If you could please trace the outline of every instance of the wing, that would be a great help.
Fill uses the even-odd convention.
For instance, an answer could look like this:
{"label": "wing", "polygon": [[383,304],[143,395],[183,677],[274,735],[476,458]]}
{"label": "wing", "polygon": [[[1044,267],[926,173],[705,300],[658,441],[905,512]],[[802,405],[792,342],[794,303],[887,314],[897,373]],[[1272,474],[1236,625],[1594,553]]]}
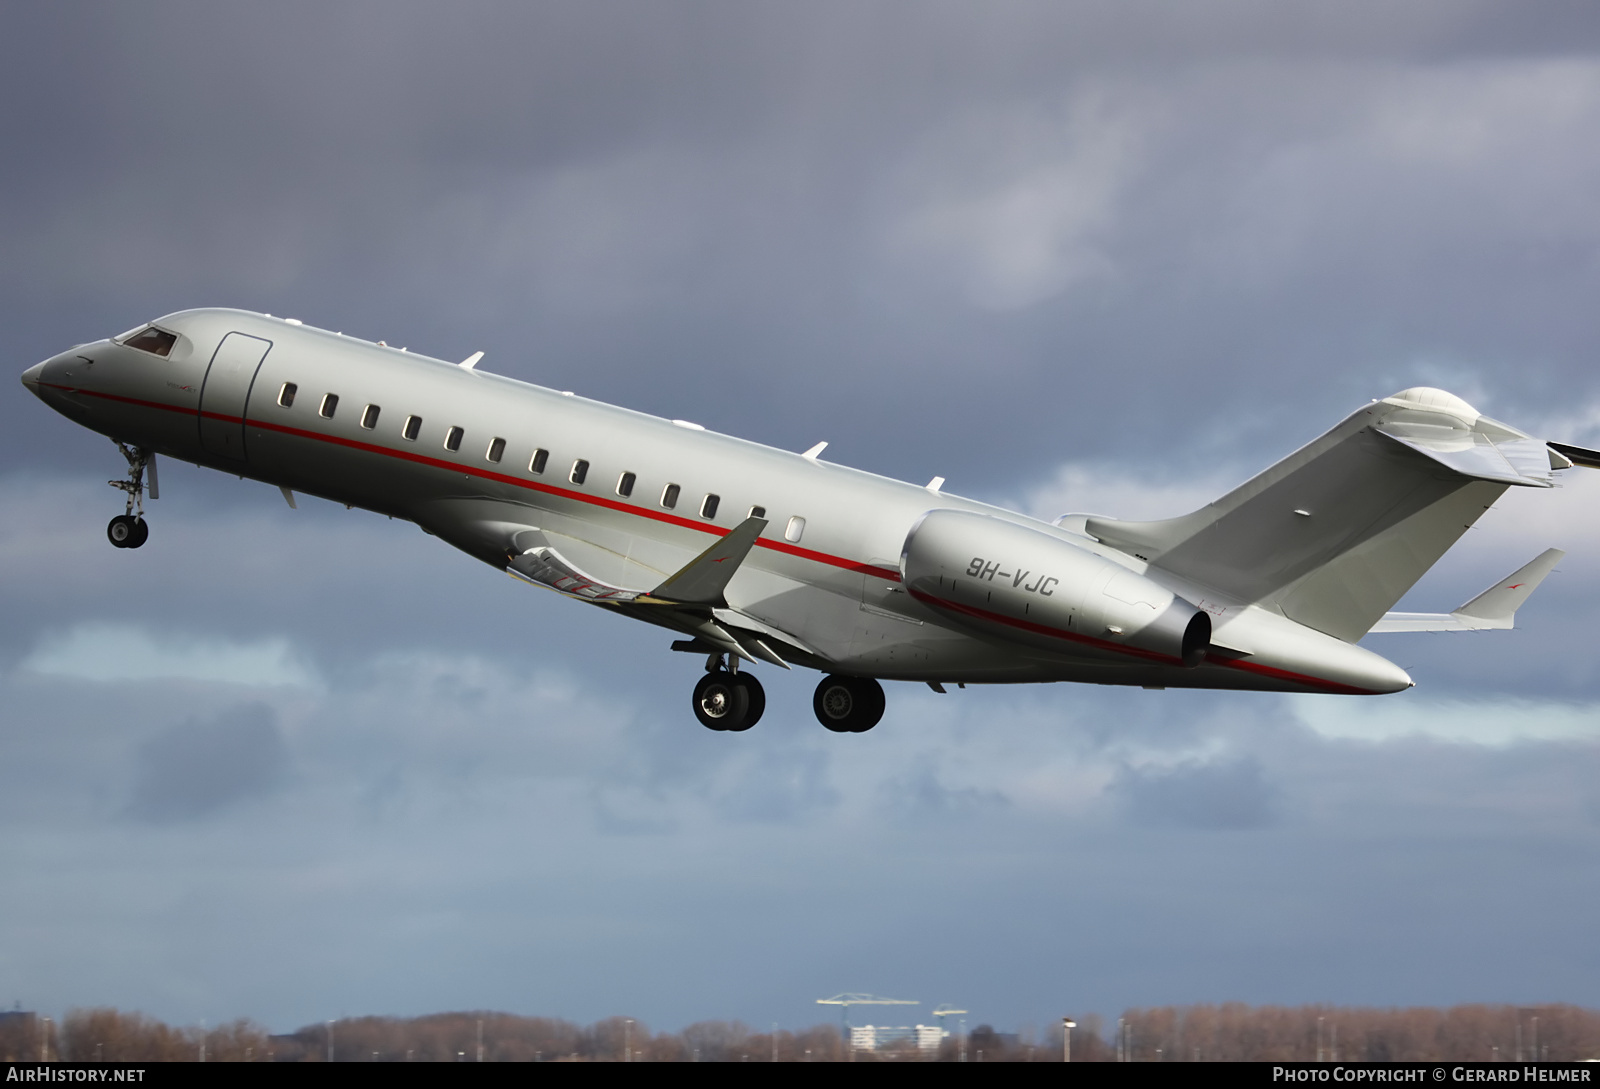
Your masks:
{"label": "wing", "polygon": [[691,635],[692,640],[674,649],[732,654],[749,661],[764,661],[788,669],[790,661],[826,661],[799,639],[728,606],[723,593],[768,522],[752,516],[650,591],[614,586],[590,575],[560,553],[536,527],[522,527],[515,535],[516,547],[507,554],[506,570],[514,576],[572,597],[622,611],[634,617]]}

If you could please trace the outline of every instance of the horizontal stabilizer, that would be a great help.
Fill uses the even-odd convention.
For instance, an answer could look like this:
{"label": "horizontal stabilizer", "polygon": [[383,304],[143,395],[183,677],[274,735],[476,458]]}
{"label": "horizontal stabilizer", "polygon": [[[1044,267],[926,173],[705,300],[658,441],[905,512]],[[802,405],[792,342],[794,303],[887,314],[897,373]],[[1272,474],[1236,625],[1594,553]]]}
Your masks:
{"label": "horizontal stabilizer", "polygon": [[1377,433],[1420,453],[1466,477],[1518,486],[1551,487],[1550,473],[1553,467],[1547,445],[1541,441],[1516,434],[1486,434],[1483,429],[1468,430],[1423,423],[1388,420],[1372,428]]}
{"label": "horizontal stabilizer", "polygon": [[1600,452],[1568,444],[1549,441],[1548,446],[1566,458],[1573,464],[1590,468],[1600,468]]}
{"label": "horizontal stabilizer", "polygon": [[1371,630],[1376,633],[1397,632],[1489,630],[1514,628],[1514,614],[1566,554],[1560,549],[1549,549],[1535,559],[1449,614],[1388,612]]}

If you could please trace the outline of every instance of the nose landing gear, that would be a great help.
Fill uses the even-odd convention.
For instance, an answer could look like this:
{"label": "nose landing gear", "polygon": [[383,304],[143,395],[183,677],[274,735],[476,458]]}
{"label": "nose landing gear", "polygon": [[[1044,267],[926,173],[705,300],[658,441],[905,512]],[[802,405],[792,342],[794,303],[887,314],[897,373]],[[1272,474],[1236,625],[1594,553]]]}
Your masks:
{"label": "nose landing gear", "polygon": [[148,539],[148,526],[142,517],[134,517],[126,515],[120,515],[112,518],[107,528],[107,536],[113,546],[120,548],[138,548]]}
{"label": "nose landing gear", "polygon": [[722,667],[720,655],[715,655],[709,670],[694,687],[692,702],[694,713],[701,724],[715,731],[741,732],[754,726],[763,714],[765,706],[764,689],[754,676],[738,673]]}
{"label": "nose landing gear", "polygon": [[125,514],[113,517],[107,527],[107,536],[112,545],[119,548],[138,548],[148,540],[149,528],[143,517],[143,497],[146,489],[144,479],[147,469],[149,474],[148,492],[152,500],[159,497],[154,451],[132,447],[117,441],[118,448],[128,462],[129,470],[127,479],[107,481],[111,486],[125,492],[127,497]]}

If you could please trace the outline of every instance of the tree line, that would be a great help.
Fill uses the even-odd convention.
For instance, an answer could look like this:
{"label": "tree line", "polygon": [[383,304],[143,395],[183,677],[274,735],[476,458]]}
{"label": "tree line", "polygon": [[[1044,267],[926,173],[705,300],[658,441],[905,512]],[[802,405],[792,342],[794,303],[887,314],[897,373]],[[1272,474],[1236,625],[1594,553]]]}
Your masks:
{"label": "tree line", "polygon": [[[584,1027],[567,1020],[492,1012],[455,1012],[412,1017],[356,1017],[312,1024],[277,1036],[250,1020],[178,1028],[139,1013],[94,1007],[69,1011],[58,1023],[15,1012],[0,1018],[0,1057],[8,1061],[220,1061],[224,1062],[475,1061],[818,1062],[859,1061],[1062,1061],[1062,1023],[1054,1019],[1043,1033],[1002,1033],[984,1023],[965,1035],[955,1031],[934,1051],[920,1051],[908,1040],[871,1052],[849,1050],[835,1025],[761,1033],[738,1021],[703,1021],[676,1032],[654,1033],[640,1020],[613,1016]],[[1087,1014],[1072,1031],[1072,1061],[1566,1061],[1600,1057],[1600,1012],[1573,1006],[1464,1005],[1446,1008],[1277,1007],[1229,1003],[1131,1009],[1112,1023]]]}
{"label": "tree line", "polygon": [[1570,1005],[1519,1006],[1478,1004],[1439,1008],[1382,1009],[1323,1006],[1282,1007],[1223,1004],[1129,1010],[1111,1031],[1113,1050],[1134,1061],[1469,1061],[1574,1061],[1600,1057],[1600,1012]]}

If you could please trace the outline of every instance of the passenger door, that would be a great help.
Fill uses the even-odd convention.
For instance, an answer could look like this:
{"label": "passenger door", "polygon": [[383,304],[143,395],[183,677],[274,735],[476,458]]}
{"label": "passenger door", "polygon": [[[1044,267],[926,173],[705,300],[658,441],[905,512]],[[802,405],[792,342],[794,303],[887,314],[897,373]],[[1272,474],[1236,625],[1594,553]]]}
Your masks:
{"label": "passenger door", "polygon": [[258,369],[272,345],[271,341],[232,331],[222,340],[212,358],[202,385],[200,402],[199,429],[201,444],[207,452],[238,461],[246,460],[244,418],[251,387]]}

